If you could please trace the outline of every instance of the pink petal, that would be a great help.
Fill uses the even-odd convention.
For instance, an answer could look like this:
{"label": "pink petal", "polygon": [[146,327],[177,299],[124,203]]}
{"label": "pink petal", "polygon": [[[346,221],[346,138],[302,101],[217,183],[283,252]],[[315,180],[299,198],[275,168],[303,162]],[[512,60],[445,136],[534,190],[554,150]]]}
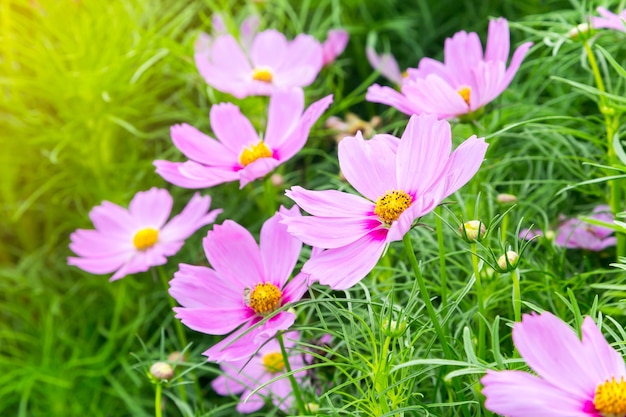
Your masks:
{"label": "pink petal", "polygon": [[[221,35],[216,38],[213,43],[211,53],[211,61],[223,71],[230,74],[234,77],[245,77],[253,71],[248,60],[248,59],[235,39],[230,35]],[[206,81],[211,84],[209,80]]]}
{"label": "pink petal", "polygon": [[322,44],[323,58],[323,65],[327,65],[331,63],[343,52],[347,45],[349,38],[348,33],[344,30],[338,29],[333,30],[329,30],[326,41]]}
{"label": "pink petal", "polygon": [[392,223],[387,235],[386,240],[387,243],[402,240],[404,236],[411,228],[415,220],[435,208],[435,204],[428,204],[422,196],[421,196],[414,200],[410,207],[404,211],[396,221]]}
{"label": "pink petal", "polygon": [[217,217],[222,211],[221,209],[209,211],[211,200],[210,196],[200,196],[197,192],[189,202],[180,214],[172,218],[161,230],[158,238],[163,241],[174,241],[185,240],[203,226],[213,223]]}
{"label": "pink petal", "polygon": [[255,319],[247,322],[221,341],[217,343],[203,353],[209,361],[216,362],[228,362],[240,360],[244,361],[243,365],[247,362],[251,355],[255,353],[259,346],[254,341],[256,335],[255,331],[248,330],[259,321]]}
{"label": "pink petal", "polygon": [[464,84],[468,84],[469,80],[470,71],[478,62],[482,61],[483,55],[482,46],[478,36],[475,32],[468,33],[464,31],[459,31],[451,38],[446,39],[444,47],[444,62],[455,82],[454,87],[459,87]]}
{"label": "pink petal", "polygon": [[174,307],[176,313],[175,317],[179,319],[188,327],[194,330],[204,333],[218,335],[222,335],[230,332],[242,324],[250,319],[253,312],[246,306],[233,306],[225,307],[211,306],[210,308],[208,303],[204,307],[198,308],[188,308]]}
{"label": "pink petal", "polygon": [[442,198],[446,198],[464,185],[475,175],[483,161],[486,153],[487,145],[483,138],[478,138],[472,136],[461,144],[451,155],[444,170],[446,179],[445,186],[442,192]]}
{"label": "pink petal", "polygon": [[286,87],[304,87],[309,85],[314,81],[322,66],[323,53],[321,44],[316,39],[309,35],[301,34],[289,43],[288,49],[285,58],[276,71],[275,81],[277,86]]}
{"label": "pink petal", "polygon": [[282,221],[288,226],[288,231],[303,242],[314,247],[327,248],[339,248],[350,244],[360,239],[381,224],[377,219],[352,217],[351,218],[335,217],[326,217],[306,216],[304,217],[286,218]]}
{"label": "pink petal", "polygon": [[266,158],[261,158],[251,163],[244,168],[238,171],[240,182],[240,190],[249,183],[259,178],[261,178],[276,168],[281,162],[273,158],[270,157]]}
{"label": "pink petal", "polygon": [[202,308],[208,305],[215,306],[234,306],[238,308],[247,309],[243,299],[245,287],[236,282],[227,280],[208,267],[183,264],[179,264],[179,270],[174,274],[174,278],[170,282],[169,294],[183,307],[188,308]]}
{"label": "pink petal", "polygon": [[253,390],[249,389],[242,393],[240,402],[237,404],[236,409],[239,413],[248,414],[256,411],[262,408],[265,404],[264,398],[260,395],[264,389],[252,395],[251,394]]}
{"label": "pink petal", "polygon": [[299,186],[295,186],[285,192],[286,196],[295,201],[297,205],[310,214],[315,216],[328,217],[355,217],[362,218],[372,216],[375,206],[372,202],[356,195],[334,190],[315,191],[307,190]]}
{"label": "pink petal", "polygon": [[[156,168],[156,172],[164,179],[170,183],[180,187],[194,189],[211,187],[224,182],[232,181],[233,179],[228,180],[223,179],[226,174],[222,175],[218,175],[212,171],[207,171],[203,177],[191,176],[185,173],[181,173],[180,168],[184,166],[184,163],[160,160],[156,160],[152,163]],[[238,175],[234,174],[236,178]],[[223,171],[219,171],[221,174]]]}
{"label": "pink petal", "polygon": [[255,36],[257,33],[260,22],[259,15],[251,15],[244,19],[240,27],[240,41],[244,49],[248,50],[250,49]]}
{"label": "pink petal", "polygon": [[120,239],[106,235],[96,230],[89,230],[79,229],[70,235],[71,242],[69,246],[73,252],[82,257],[89,257],[102,258],[114,256],[123,253],[133,253],[135,248],[132,242],[132,235],[129,234],[126,239]]}
{"label": "pink petal", "polygon": [[211,386],[215,392],[219,395],[224,396],[240,394],[245,390],[245,386],[240,383],[232,378],[224,375],[220,375],[215,379],[211,382]]}
{"label": "pink petal", "polygon": [[210,113],[211,126],[218,140],[235,155],[239,156],[245,146],[258,144],[259,138],[251,123],[246,117],[242,115],[238,107],[230,103],[223,103],[212,106]]}
{"label": "pink petal", "polygon": [[377,55],[374,49],[368,46],[366,49],[366,56],[371,66],[383,76],[398,85],[402,84],[403,80],[402,73],[396,60],[393,55],[386,53],[379,55]]}
{"label": "pink petal", "polygon": [[396,153],[383,141],[365,141],[359,131],[355,137],[346,137],[339,144],[338,157],[341,170],[349,183],[361,194],[373,201],[390,190],[397,189],[396,171]]}
{"label": "pink petal", "polygon": [[173,203],[173,199],[167,190],[154,187],[147,191],[137,193],[130,203],[129,208],[130,214],[135,218],[137,223],[141,228],[146,227],[152,227],[156,229],[160,229],[164,225],[171,213]]}
{"label": "pink petal", "polygon": [[385,87],[375,84],[368,88],[366,95],[366,101],[385,104],[391,106],[404,113],[409,115],[422,113],[425,110],[415,102],[407,98],[407,96],[389,87]]}
{"label": "pink petal", "polygon": [[509,66],[506,72],[502,85],[502,90],[504,90],[511,82],[513,78],[519,69],[524,58],[526,54],[533,44],[532,42],[526,42],[518,47],[515,51],[512,58]]}
{"label": "pink petal", "polygon": [[95,207],[90,211],[89,216],[97,230],[103,234],[109,236],[122,240],[126,239],[133,234],[139,225],[136,220],[130,215],[129,211],[113,203],[104,200],[100,205]]}
{"label": "pink petal", "polygon": [[178,166],[179,174],[198,183],[204,184],[204,187],[210,187],[224,183],[233,181],[240,177],[239,172],[234,168],[216,167],[206,166],[190,160],[183,163]]}
{"label": "pink petal", "polygon": [[145,252],[137,252],[124,264],[117,270],[109,280],[114,281],[123,277],[140,272],[146,272],[153,266],[163,265],[163,264],[167,263],[167,259],[157,250],[153,249]]}
{"label": "pink petal", "polygon": [[586,363],[588,371],[598,381],[606,381],[612,378],[618,380],[622,377],[626,377],[626,367],[623,357],[613,348],[608,343],[591,317],[587,316],[584,320],[582,326],[582,344],[584,349],[587,350],[586,358],[595,358],[592,362]]}
{"label": "pink petal", "polygon": [[68,257],[67,260],[68,265],[75,266],[87,272],[94,274],[107,274],[115,271],[121,267],[128,259],[132,254],[125,252],[113,256],[98,258],[88,258]]}
{"label": "pink petal", "polygon": [[257,34],[253,41],[250,53],[252,63],[255,68],[263,66],[273,68],[279,67],[285,58],[288,50],[288,43],[284,35],[276,30],[270,29]]}
{"label": "pink petal", "polygon": [[296,218],[301,217],[299,211],[296,206],[293,210],[288,210],[281,206],[278,212],[263,224],[260,235],[260,249],[266,277],[272,277],[272,283],[281,289],[290,277],[299,257],[302,246],[302,242],[289,234],[286,225],[279,223],[282,218],[282,214],[292,216]]}
{"label": "pink petal", "polygon": [[299,123],[304,109],[304,93],[302,89],[296,88],[285,90],[280,90],[274,93],[270,99],[266,132],[264,138],[265,143],[271,148],[277,148],[283,143],[287,136]]}
{"label": "pink petal", "polygon": [[206,165],[214,166],[231,167],[237,163],[238,154],[227,148],[222,144],[214,139],[203,133],[194,127],[187,124],[175,125],[171,127],[171,135],[174,145],[188,158]]}
{"label": "pink petal", "polygon": [[424,109],[424,113],[434,114],[441,118],[447,118],[468,113],[469,107],[455,88],[437,75],[432,74],[423,79],[419,79],[403,86],[403,92],[413,100],[419,102]]}
{"label": "pink petal", "polygon": [[508,22],[505,18],[500,17],[500,18],[490,20],[489,24],[487,42],[485,56],[485,61],[498,61],[506,63],[508,61],[510,49],[510,36]]}
{"label": "pink petal", "polygon": [[497,61],[490,61],[488,62],[481,62],[472,69],[471,72],[476,88],[470,92],[470,111],[475,111],[492,101],[503,92],[507,85],[504,84],[505,72],[505,62]]}
{"label": "pink petal", "polygon": [[307,291],[309,287],[309,275],[302,273],[300,273],[291,279],[283,289],[283,304],[295,302],[300,300]]}

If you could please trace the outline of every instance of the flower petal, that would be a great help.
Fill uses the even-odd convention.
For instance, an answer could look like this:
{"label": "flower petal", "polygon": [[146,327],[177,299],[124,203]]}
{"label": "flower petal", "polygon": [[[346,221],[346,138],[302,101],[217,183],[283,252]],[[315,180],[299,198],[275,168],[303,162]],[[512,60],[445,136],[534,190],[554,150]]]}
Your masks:
{"label": "flower petal", "polygon": [[121,253],[114,256],[98,258],[90,258],[68,257],[67,260],[68,265],[75,266],[87,272],[94,274],[107,274],[115,271],[121,267],[128,259],[131,254],[125,253]]}
{"label": "flower petal", "polygon": [[215,306],[231,306],[244,309],[248,307],[244,304],[244,293],[245,287],[236,282],[227,280],[208,267],[183,264],[179,264],[179,270],[174,274],[174,278],[170,282],[169,294],[184,308],[202,308],[208,305]]}
{"label": "flower petal", "polygon": [[485,55],[485,61],[498,61],[506,63],[508,61],[510,50],[510,35],[508,21],[502,17],[490,20],[488,30],[488,34]]}
{"label": "flower petal", "polygon": [[475,175],[483,161],[486,153],[487,145],[483,138],[478,138],[472,136],[461,144],[451,155],[444,170],[444,174],[446,181],[439,184],[439,187],[443,187],[441,193],[441,199],[445,198],[453,193],[466,184]]}
{"label": "flower petal", "polygon": [[229,179],[229,173],[221,169],[216,169],[212,170],[208,169],[204,170],[205,167],[201,165],[193,171],[195,175],[200,170],[202,170],[203,176],[192,175],[188,174],[186,169],[181,172],[182,167],[188,168],[188,163],[173,162],[162,160],[155,160],[153,164],[156,168],[156,172],[164,179],[170,183],[183,188],[195,189],[211,187],[222,183],[232,181],[238,177],[237,173],[233,173],[235,178]]}
{"label": "flower petal", "polygon": [[269,105],[267,126],[264,138],[265,144],[271,148],[278,148],[287,137],[288,134],[297,126],[300,121],[304,107],[304,91],[298,87],[286,90],[280,90],[276,92],[271,96]]}
{"label": "flower petal", "polygon": [[334,190],[329,190],[317,191],[307,190],[299,186],[295,186],[285,192],[286,196],[295,201],[297,205],[310,214],[322,217],[355,217],[359,218],[372,216],[375,206],[372,202],[356,195]]}
{"label": "flower petal", "polygon": [[209,211],[211,200],[211,196],[201,196],[197,192],[191,199],[181,213],[171,219],[160,231],[159,238],[162,241],[174,241],[185,240],[203,226],[213,223],[222,210],[220,209]]}
{"label": "flower petal", "polygon": [[188,158],[206,165],[213,166],[231,167],[237,163],[238,154],[236,154],[219,142],[205,134],[194,127],[187,124],[173,125],[170,130],[172,140],[175,146]]}
{"label": "flower petal", "polygon": [[139,225],[136,220],[130,215],[129,211],[116,204],[104,200],[100,205],[95,207],[90,211],[89,216],[93,223],[96,229],[104,235],[113,237],[121,240],[125,240],[132,235]]}
{"label": "flower petal", "polygon": [[302,246],[302,242],[288,233],[286,225],[280,223],[283,215],[292,216],[297,218],[301,216],[297,207],[288,210],[281,206],[278,212],[264,223],[261,229],[260,238],[260,249],[264,267],[265,277],[272,277],[271,283],[282,289],[289,278],[298,260]]}
{"label": "flower petal", "polygon": [[156,229],[160,229],[164,225],[171,213],[173,203],[173,199],[168,191],[164,189],[153,188],[149,189],[151,190],[136,193],[129,206],[130,215],[135,218],[137,223],[141,228],[146,227],[152,227]]}
{"label": "flower petal", "polygon": [[221,143],[238,157],[244,147],[259,143],[259,138],[255,130],[249,120],[241,113],[239,108],[233,104],[229,103],[222,103],[212,106],[210,113],[210,118],[211,126],[217,138]]}
{"label": "flower petal", "polygon": [[594,378],[598,381],[606,381],[612,378],[619,380],[620,377],[626,377],[626,366],[623,357],[613,348],[608,343],[591,317],[587,316],[584,320],[582,326],[582,347],[588,351],[587,358],[593,357],[595,361],[586,363],[586,365],[590,373],[595,373]]}
{"label": "flower petal", "polygon": [[288,50],[288,42],[283,34],[273,29],[269,29],[257,34],[253,41],[250,53],[252,63],[255,68],[263,66],[273,68],[279,67],[285,58]]}
{"label": "flower petal", "polygon": [[382,224],[377,219],[352,217],[350,218],[336,217],[327,217],[305,216],[303,217],[294,217],[284,218],[283,222],[287,225],[289,233],[296,237],[308,245],[323,248],[336,248],[343,247],[352,243],[361,238]]}

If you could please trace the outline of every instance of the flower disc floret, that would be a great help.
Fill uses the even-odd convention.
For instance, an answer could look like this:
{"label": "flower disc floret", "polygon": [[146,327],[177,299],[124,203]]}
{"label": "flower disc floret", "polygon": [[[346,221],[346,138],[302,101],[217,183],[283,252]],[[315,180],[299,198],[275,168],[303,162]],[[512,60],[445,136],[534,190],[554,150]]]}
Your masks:
{"label": "flower disc floret", "polygon": [[273,78],[273,74],[272,70],[268,67],[265,67],[261,66],[263,67],[258,67],[253,70],[252,75],[252,79],[254,80],[261,81],[267,83],[272,83]]}
{"label": "flower disc floret", "polygon": [[273,312],[280,307],[282,299],[282,292],[276,285],[269,283],[259,283],[250,291],[243,295],[247,305],[254,310],[257,315],[265,316]]}
{"label": "flower disc floret", "polygon": [[281,352],[271,352],[264,355],[262,359],[263,365],[269,373],[277,373],[283,371],[285,367],[285,363]]}
{"label": "flower disc floret", "polygon": [[457,91],[459,94],[461,96],[468,106],[470,105],[470,100],[471,88],[467,86],[460,87]]}
{"label": "flower disc floret", "polygon": [[595,393],[593,403],[598,413],[604,417],[626,417],[626,382],[623,376],[617,381],[614,377],[597,386]]}
{"label": "flower disc floret", "polygon": [[136,249],[141,250],[146,250],[150,248],[156,244],[158,240],[159,231],[153,228],[145,228],[140,230],[134,235],[133,239],[133,243]]}
{"label": "flower disc floret", "polygon": [[388,225],[397,220],[404,211],[412,205],[412,197],[404,191],[400,190],[391,190],[384,195],[379,197],[376,202],[374,212],[382,222]]}
{"label": "flower disc floret", "polygon": [[272,157],[273,153],[269,147],[262,141],[259,141],[257,144],[248,146],[243,149],[239,157],[240,164],[244,167],[254,162],[259,159],[264,158],[268,158]]}

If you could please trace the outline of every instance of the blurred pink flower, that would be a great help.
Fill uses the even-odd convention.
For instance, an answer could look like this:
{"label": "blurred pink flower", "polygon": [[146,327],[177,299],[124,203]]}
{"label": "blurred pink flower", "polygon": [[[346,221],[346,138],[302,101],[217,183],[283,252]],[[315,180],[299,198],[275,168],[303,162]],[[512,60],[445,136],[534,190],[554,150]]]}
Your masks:
{"label": "blurred pink flower", "polygon": [[626,369],[622,356],[609,345],[598,328],[590,317],[585,318],[582,325],[582,341],[568,325],[550,313],[545,312],[540,315],[524,315],[521,323],[515,323],[513,330],[513,340],[518,351],[536,375],[520,371],[488,371],[481,381],[484,386],[483,393],[486,397],[485,408],[506,417],[551,416],[583,417],[626,416]]}
{"label": "blurred pink flower", "polygon": [[329,30],[326,41],[322,44],[323,60],[323,67],[333,62],[345,49],[349,40],[349,34],[345,30],[339,29]]}
{"label": "blurred pink flower", "polygon": [[201,227],[213,223],[222,210],[209,211],[211,197],[195,194],[181,213],[166,223],[171,212],[173,201],[168,191],[164,189],[153,188],[147,191],[136,193],[127,210],[113,203],[106,201],[92,209],[89,215],[96,230],[79,229],[70,235],[70,249],[80,257],[68,257],[68,264],[76,266],[90,273],[101,274],[116,273],[109,279],[113,281],[134,273],[147,271],[151,266],[161,265],[167,262],[166,257],[176,254],[182,246],[185,240]]}
{"label": "blurred pink flower", "polygon": [[[577,218],[563,219],[556,231],[556,236],[554,242],[557,246],[573,249],[584,249],[592,251],[601,251],[611,246],[615,246],[617,242],[616,237],[611,235],[615,232],[610,228],[588,224]],[[600,205],[595,207],[592,214],[588,217],[608,223],[613,223],[614,218],[608,205]],[[520,238],[529,239],[535,236],[543,236],[542,232],[538,230],[529,231],[528,229],[523,229],[520,233]]]}
{"label": "blurred pink flower", "polygon": [[[278,340],[270,340],[255,353],[251,358],[247,357],[239,360],[222,362],[220,366],[224,374],[216,378],[211,385],[218,394],[224,396],[241,394],[241,399],[236,408],[239,413],[251,413],[260,409],[265,405],[265,399],[270,398],[274,404],[287,414],[291,413],[294,399],[292,393],[292,388],[289,380],[286,376],[262,388],[253,395],[250,395],[255,389],[286,372],[284,361]],[[300,369],[305,365],[302,354],[294,349],[299,339],[299,332],[293,331],[284,334],[284,343],[289,359],[289,363],[292,370]],[[293,374],[298,382],[303,382],[306,375],[305,370]]]}
{"label": "blurred pink flower", "polygon": [[219,91],[229,93],[238,98],[244,98],[250,95],[270,95],[280,89],[308,86],[314,81],[323,64],[323,52],[322,45],[310,35],[300,34],[292,41],[288,41],[282,33],[270,29],[255,34],[250,46],[246,45],[246,38],[242,37],[242,45],[230,34],[220,35],[206,43],[207,39],[196,46],[194,57],[198,70],[208,84]]}
{"label": "blurred pink flower", "polygon": [[379,56],[373,48],[368,46],[366,49],[366,56],[370,64],[373,68],[395,84],[400,85],[403,83],[404,78],[397,62],[393,55],[389,53],[384,53]]}
{"label": "blurred pink flower", "polygon": [[366,97],[369,101],[387,104],[409,115],[425,113],[437,115],[438,118],[450,118],[460,116],[477,111],[498,96],[508,87],[519,68],[524,57],[531,46],[531,42],[524,43],[514,52],[508,70],[506,64],[509,56],[510,40],[508,22],[503,17],[490,21],[486,50],[484,54],[479,37],[476,33],[458,32],[451,38],[445,40],[444,63],[428,58],[422,58],[417,69],[413,68],[407,69],[408,77],[402,82],[401,93],[390,87],[382,87],[376,83],[369,87]]}
{"label": "blurred pink flower", "polygon": [[210,113],[211,125],[217,140],[206,135],[188,124],[174,125],[171,129],[171,136],[175,145],[189,160],[185,162],[154,161],[157,173],[170,183],[186,188],[204,188],[239,179],[241,187],[254,180],[264,176],[278,166],[293,157],[305,144],[312,126],[331,103],[333,96],[328,96],[314,103],[303,113],[304,105],[304,94],[302,90],[294,88],[289,90],[276,92],[270,99],[267,128],[262,140],[248,119],[242,115],[238,107],[230,103],[221,103],[212,107]]}
{"label": "blurred pink flower", "polygon": [[[281,207],[279,212],[265,222],[261,230],[260,247],[246,229],[231,220],[227,220],[221,225],[216,225],[202,242],[208,260],[213,268],[181,264],[170,283],[170,294],[183,306],[174,308],[177,318],[193,330],[209,334],[220,335],[232,333],[204,353],[211,361],[237,360],[247,358],[278,331],[288,329],[295,321],[295,314],[286,310],[273,315],[275,311],[287,304],[299,300],[308,288],[308,276],[301,273],[289,280],[300,253],[302,243],[288,233],[285,225],[278,223],[281,215],[300,216],[298,208],[294,206],[290,211]],[[273,316],[260,325],[255,326],[268,316]]]}
{"label": "blurred pink flower", "polygon": [[[214,38],[220,36],[227,35],[228,33],[226,24],[223,18],[218,12],[212,15],[212,31],[211,35],[204,33],[200,33],[197,38],[195,43],[194,48],[196,54],[209,54],[211,49],[211,45]],[[252,44],[254,38],[258,31],[260,21],[258,15],[250,15],[244,19],[239,28],[239,43],[244,51],[248,51]]]}
{"label": "blurred pink flower", "polygon": [[626,32],[626,10],[624,10],[618,14],[614,14],[607,9],[603,7],[599,7],[596,9],[602,17],[591,17],[591,23],[592,27],[597,29],[606,28]]}
{"label": "blurred pink flower", "polygon": [[312,216],[300,217],[282,217],[289,232],[311,246],[328,249],[313,257],[304,265],[303,272],[310,274],[312,279],[336,289],[346,289],[352,287],[372,270],[389,242],[401,240],[411,227],[415,219],[431,211],[444,199],[469,181],[481,165],[487,146],[483,138],[470,137],[450,155],[452,145],[450,125],[447,121],[439,121],[433,116],[411,116],[401,140],[386,134],[376,135],[370,140],[364,140],[360,132],[354,137],[344,138],[339,144],[339,165],[346,179],[363,197],[333,190],[311,191],[296,186],[285,193]]}

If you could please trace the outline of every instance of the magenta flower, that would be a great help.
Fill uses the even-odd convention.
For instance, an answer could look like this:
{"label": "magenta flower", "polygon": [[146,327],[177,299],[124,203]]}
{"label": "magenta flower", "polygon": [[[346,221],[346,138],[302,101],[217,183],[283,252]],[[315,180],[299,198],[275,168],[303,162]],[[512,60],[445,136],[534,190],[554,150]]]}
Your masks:
{"label": "magenta flower", "polygon": [[397,85],[401,85],[403,83],[404,77],[394,56],[389,53],[385,53],[378,55],[374,49],[368,46],[366,49],[366,56],[371,66],[382,75]]}
{"label": "magenta flower", "polygon": [[249,182],[264,176],[278,166],[293,157],[305,144],[312,126],[332,102],[332,95],[315,102],[303,113],[304,105],[304,93],[300,88],[277,92],[270,97],[269,111],[266,131],[262,140],[248,119],[242,115],[238,107],[230,103],[224,103],[212,106],[210,113],[210,121],[217,140],[206,135],[188,124],[176,125],[171,128],[171,136],[175,146],[190,160],[182,163],[159,160],[154,162],[157,173],[170,183],[186,188],[205,188],[232,181],[239,180],[242,188]]}
{"label": "magenta flower", "polygon": [[327,40],[322,44],[323,60],[323,67],[333,62],[345,49],[349,40],[349,34],[344,30],[338,29],[328,31]]}
{"label": "magenta flower", "polygon": [[[176,317],[193,330],[209,334],[220,335],[234,332],[204,353],[211,361],[238,360],[248,357],[279,330],[287,330],[295,321],[295,314],[286,310],[273,314],[278,309],[301,298],[308,287],[308,276],[300,274],[288,281],[299,256],[302,243],[289,234],[285,225],[279,224],[280,215],[300,216],[296,206],[289,210],[281,208],[279,212],[265,222],[261,230],[260,247],[256,244],[252,235],[244,228],[235,222],[228,220],[221,225],[216,225],[203,241],[204,250],[212,268],[182,264],[171,281],[170,293],[183,307],[174,308]],[[257,325],[268,317],[264,323]]]}
{"label": "magenta flower", "polygon": [[198,70],[208,84],[219,91],[231,94],[238,98],[244,98],[250,95],[270,95],[280,89],[309,86],[315,79],[323,64],[323,46],[311,36],[303,34],[298,35],[293,41],[288,41],[283,34],[275,30],[267,30],[255,34],[251,46],[240,45],[231,34],[219,35],[206,47],[196,48],[194,58]]}
{"label": "magenta flower", "polygon": [[446,38],[443,63],[427,58],[421,59],[418,68],[408,68],[408,77],[402,83],[401,92],[375,84],[369,87],[366,97],[369,101],[387,104],[409,115],[425,113],[437,115],[438,118],[453,118],[477,111],[498,96],[508,87],[519,68],[524,57],[531,46],[531,42],[524,43],[516,50],[507,69],[506,64],[509,56],[510,40],[508,22],[503,17],[490,21],[486,50],[484,54],[479,37],[476,33],[457,32],[452,38]]}
{"label": "magenta flower", "polygon": [[147,191],[137,193],[133,198],[127,210],[113,203],[106,201],[92,209],[89,215],[96,230],[79,229],[70,235],[70,249],[80,257],[68,257],[68,264],[73,265],[93,274],[101,274],[116,273],[109,279],[113,281],[134,273],[147,271],[150,267],[167,263],[166,257],[176,254],[182,246],[185,240],[201,227],[213,223],[222,210],[209,211],[211,197],[195,194],[181,213],[166,223],[171,212],[173,201],[168,191],[164,189],[153,188]]}
{"label": "magenta flower", "polygon": [[[224,396],[241,394],[241,399],[236,408],[239,413],[251,413],[263,407],[266,398],[271,398],[273,404],[286,413],[291,412],[294,399],[289,379],[285,377],[277,380],[251,395],[255,389],[286,372],[284,359],[277,340],[271,340],[264,345],[250,358],[245,358],[235,361],[222,362],[220,366],[224,374],[216,378],[211,385],[218,394]],[[299,332],[292,331],[284,334],[284,343],[289,359],[289,363],[292,370],[296,370],[305,366],[302,354],[294,349],[299,338]],[[306,374],[304,370],[293,374],[298,382],[302,382]]]}
{"label": "magenta flower", "polygon": [[302,217],[283,217],[283,222],[288,225],[288,231],[308,245],[327,249],[306,262],[302,270],[312,278],[334,289],[346,289],[357,283],[373,269],[388,243],[402,239],[417,218],[431,211],[444,199],[469,181],[481,165],[487,146],[483,138],[471,137],[450,154],[452,144],[450,126],[447,121],[438,121],[432,116],[411,116],[401,140],[390,135],[376,135],[370,140],[364,140],[360,132],[354,137],[344,138],[339,144],[339,165],[347,180],[363,197],[333,190],[311,191],[296,186],[285,193],[312,216]]}
{"label": "magenta flower", "polygon": [[[617,238],[613,236],[614,230],[607,227],[592,225],[576,218],[567,219],[563,218],[561,223],[556,230],[556,236],[554,242],[557,246],[573,249],[584,249],[592,251],[600,251],[617,244]],[[589,218],[609,223],[613,223],[614,217],[608,205],[598,205],[593,211]],[[529,239],[535,236],[541,236],[544,234],[540,231],[531,231],[525,229],[520,232],[520,237],[524,239]]]}
{"label": "magenta flower", "polygon": [[626,10],[624,10],[618,14],[614,14],[607,9],[603,7],[598,7],[597,10],[602,17],[591,17],[591,23],[592,27],[597,29],[606,28],[626,32]]}
{"label": "magenta flower", "polygon": [[524,315],[521,323],[515,323],[513,330],[513,340],[518,351],[536,375],[520,371],[488,371],[481,381],[484,386],[483,393],[486,397],[485,408],[506,417],[551,416],[576,417],[620,417],[626,415],[626,369],[622,356],[609,345],[598,328],[590,317],[586,317],[582,325],[582,341],[568,325],[550,313],[538,315]]}

